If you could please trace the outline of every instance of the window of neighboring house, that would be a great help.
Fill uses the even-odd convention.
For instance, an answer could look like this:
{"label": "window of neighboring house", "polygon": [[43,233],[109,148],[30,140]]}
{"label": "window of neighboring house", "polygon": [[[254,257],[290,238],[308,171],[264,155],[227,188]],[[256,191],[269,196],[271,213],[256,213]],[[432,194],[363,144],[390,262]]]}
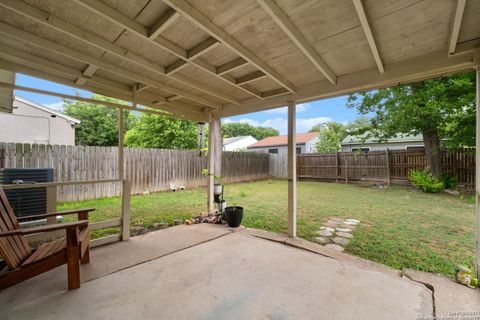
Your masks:
{"label": "window of neighboring house", "polygon": [[277,154],[278,154],[278,149],[276,148],[271,148],[273,149],[268,149],[268,153]]}
{"label": "window of neighboring house", "polygon": [[406,146],[406,150],[411,151],[424,151],[425,149],[425,147],[423,146]]}
{"label": "window of neighboring house", "polygon": [[361,152],[365,154],[369,152],[370,150],[370,148],[368,147],[363,147],[361,148],[353,148],[351,149],[353,153],[354,152]]}
{"label": "window of neighboring house", "polygon": [[297,147],[296,150],[296,154],[301,154],[302,152],[301,151],[301,147]]}

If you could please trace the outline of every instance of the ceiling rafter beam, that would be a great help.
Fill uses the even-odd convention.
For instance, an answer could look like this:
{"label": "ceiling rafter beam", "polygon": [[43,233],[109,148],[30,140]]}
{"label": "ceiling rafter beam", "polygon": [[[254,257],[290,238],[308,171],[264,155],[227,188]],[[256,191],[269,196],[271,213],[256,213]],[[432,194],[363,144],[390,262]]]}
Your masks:
{"label": "ceiling rafter beam", "polygon": [[219,41],[212,37],[210,37],[204,41],[203,41],[187,51],[187,60],[180,59],[167,66],[166,70],[166,74],[169,75],[182,69],[188,65],[188,63],[209,51],[215,48],[220,45]]}
{"label": "ceiling rafter beam", "polygon": [[374,58],[375,62],[380,73],[384,73],[385,71],[383,63],[375,40],[373,31],[372,31],[370,23],[368,18],[363,0],[353,0],[354,5],[369,45]]}
{"label": "ceiling rafter beam", "polygon": [[162,33],[171,25],[175,22],[180,15],[179,13],[174,10],[170,8],[169,8],[149,29],[148,32],[148,38],[150,39],[154,39],[156,38]]}
{"label": "ceiling rafter beam", "polygon": [[238,100],[230,95],[215,90],[204,85],[200,87],[196,86],[193,81],[187,78],[181,80],[168,76],[163,66],[153,63],[142,57],[130,51],[124,49],[103,39],[85,31],[56,16],[20,1],[12,0],[0,0],[0,6],[14,11],[26,17],[48,26],[88,44],[110,53],[124,60],[135,64],[152,71],[168,79],[173,79],[189,86],[226,101],[238,104]]}
{"label": "ceiling rafter beam", "polygon": [[85,68],[85,69],[83,72],[81,78],[80,76],[76,82],[79,85],[83,85],[87,83],[88,79],[92,77],[94,73],[98,70],[98,66],[90,64]]}
{"label": "ceiling rafter beam", "polygon": [[236,79],[236,83],[240,85],[242,85],[258,80],[262,79],[267,77],[268,76],[261,71],[256,71],[240,77]]}
{"label": "ceiling rafter beam", "polygon": [[[205,62],[200,59],[188,60],[188,52],[171,41],[161,36],[159,36],[155,39],[148,38],[148,29],[142,25],[116,11],[113,9],[108,7],[99,1],[97,0],[72,0],[75,2],[116,24],[138,35],[155,46],[167,51],[182,60],[187,61],[193,65],[227,83],[251,95],[257,96],[250,91],[240,86],[236,85],[235,82],[223,77],[216,72],[216,67]],[[122,18],[118,19],[119,14]]]}
{"label": "ceiling rafter beam", "polygon": [[[26,67],[23,65],[1,59],[0,60],[0,68],[14,72],[22,73],[54,82],[86,90],[100,94],[120,99],[126,101],[130,101],[132,97],[128,89],[123,88],[111,89],[106,89],[91,85],[80,86],[75,84],[75,82],[59,76],[51,74],[42,70]],[[162,103],[162,111],[170,112],[178,117],[185,118],[190,120],[197,121],[204,119],[205,115],[201,112],[183,104],[176,103],[169,103],[165,104],[165,98],[148,94],[144,96],[139,97],[139,102],[143,105],[152,107],[154,109],[159,109],[151,102],[156,100]],[[142,109],[141,112],[150,113],[149,110]],[[170,116],[167,114],[163,114],[161,115]]]}
{"label": "ceiling rafter beam", "polygon": [[84,63],[96,65],[100,68],[107,70],[124,78],[129,79],[146,84],[159,89],[175,94],[180,95],[194,102],[199,102],[211,107],[219,109],[222,106],[214,102],[192,94],[147,77],[141,74],[121,68],[88,55],[73,49],[69,48],[47,39],[39,37],[1,22],[0,23],[0,33],[12,38],[46,49],[50,51]]}
{"label": "ceiling rafter beam", "polygon": [[168,5],[180,13],[187,19],[221,42],[224,45],[257,68],[262,71],[270,77],[276,82],[291,92],[295,92],[295,89],[293,85],[281,75],[239,42],[219,27],[212,22],[209,18],[205,16],[199,11],[185,0],[162,0]]}
{"label": "ceiling rafter beam", "polygon": [[219,75],[223,75],[238,69],[245,66],[249,64],[245,59],[241,58],[238,58],[219,66],[216,69],[216,73]]}
{"label": "ceiling rafter beam", "polygon": [[336,76],[329,66],[311,44],[306,39],[300,31],[289,18],[275,2],[274,0],[256,0],[260,5],[269,15],[282,30],[298,48],[311,62],[332,84],[336,84]]}
{"label": "ceiling rafter beam", "polygon": [[466,0],[457,0],[454,16],[453,14],[453,20],[451,26],[451,30],[449,42],[448,54],[454,54],[456,50],[457,43],[461,25],[463,17],[464,10],[466,5]]}

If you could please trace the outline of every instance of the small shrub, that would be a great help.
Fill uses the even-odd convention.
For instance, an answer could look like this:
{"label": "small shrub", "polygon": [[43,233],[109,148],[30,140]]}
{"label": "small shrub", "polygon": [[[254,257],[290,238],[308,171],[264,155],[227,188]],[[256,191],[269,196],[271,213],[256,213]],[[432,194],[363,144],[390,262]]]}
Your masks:
{"label": "small shrub", "polygon": [[416,171],[410,171],[409,178],[412,184],[425,192],[430,193],[437,193],[442,191],[445,187],[444,182],[437,179],[431,175],[431,174],[424,170],[420,170]]}
{"label": "small shrub", "polygon": [[445,188],[450,189],[456,189],[458,182],[458,180],[456,176],[449,172],[442,175],[442,180],[444,184]]}
{"label": "small shrub", "polygon": [[244,198],[248,195],[243,191],[241,191],[240,193],[240,197]]}

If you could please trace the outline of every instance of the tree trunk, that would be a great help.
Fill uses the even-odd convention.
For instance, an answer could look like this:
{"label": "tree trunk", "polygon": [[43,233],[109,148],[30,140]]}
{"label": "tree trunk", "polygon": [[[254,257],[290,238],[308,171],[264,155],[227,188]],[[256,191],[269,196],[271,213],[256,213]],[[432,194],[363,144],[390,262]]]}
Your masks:
{"label": "tree trunk", "polygon": [[442,174],[441,169],[441,160],[440,145],[440,141],[438,136],[438,132],[434,129],[432,130],[427,130],[423,132],[423,138],[425,146],[425,150],[427,169],[432,175],[438,179],[440,179]]}

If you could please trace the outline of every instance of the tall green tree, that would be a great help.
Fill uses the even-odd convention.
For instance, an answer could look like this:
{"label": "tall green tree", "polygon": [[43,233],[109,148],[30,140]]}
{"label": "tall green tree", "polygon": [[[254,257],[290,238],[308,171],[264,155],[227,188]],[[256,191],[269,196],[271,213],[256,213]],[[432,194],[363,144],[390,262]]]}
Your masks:
{"label": "tall green tree", "polygon": [[[118,113],[117,108],[109,107],[92,103],[79,101],[68,100],[64,100],[63,105],[63,112],[68,115],[80,120],[81,122],[75,129],[75,140],[77,145],[96,146],[118,146]],[[125,130],[129,130],[134,121],[134,116],[129,111],[125,111]],[[112,102],[122,104],[128,104],[120,100],[99,95],[95,95],[91,98],[98,100]]]}
{"label": "tall green tree", "polygon": [[274,136],[279,136],[279,131],[275,129],[267,127],[256,127],[246,123],[229,123],[227,124],[222,124],[222,133],[224,137],[229,137],[246,136],[250,135],[257,139],[257,140],[261,140],[267,137]]}
{"label": "tall green tree", "polygon": [[347,135],[352,134],[356,134],[361,130],[365,130],[369,125],[369,119],[367,118],[361,117],[344,125],[344,124],[336,122],[330,122],[327,124],[320,124],[313,127],[309,132],[319,132],[319,139],[316,145],[316,151],[320,153],[336,152],[341,150],[341,142]]}
{"label": "tall green tree", "polygon": [[399,134],[423,134],[428,169],[433,176],[439,178],[441,174],[440,141],[445,138],[454,146],[473,145],[474,140],[475,84],[474,72],[419,82],[352,95],[348,99],[348,106],[356,109],[363,115],[372,114],[370,134],[376,136],[381,140],[385,140]]}
{"label": "tall green tree", "polygon": [[132,147],[159,148],[168,149],[197,149],[197,127],[195,123],[190,121],[174,119],[169,117],[148,114],[142,113],[129,131],[125,134],[125,145]]}
{"label": "tall green tree", "polygon": [[340,151],[341,147],[341,140],[338,132],[333,129],[328,128],[330,127],[322,128],[319,134],[319,139],[316,144],[316,152],[321,153],[327,153],[336,152]]}

